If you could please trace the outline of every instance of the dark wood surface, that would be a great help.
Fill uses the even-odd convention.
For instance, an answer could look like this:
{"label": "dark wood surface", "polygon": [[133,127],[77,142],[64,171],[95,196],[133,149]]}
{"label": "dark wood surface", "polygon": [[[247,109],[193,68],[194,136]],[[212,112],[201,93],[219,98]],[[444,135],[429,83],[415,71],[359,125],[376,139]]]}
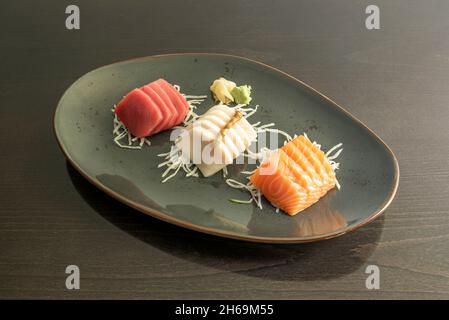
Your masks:
{"label": "dark wood surface", "polygon": [[[3,1],[0,7],[0,298],[255,298],[365,298],[449,298],[449,18],[449,2],[444,0],[308,1],[76,1],[81,10],[81,30],[65,30],[65,8],[71,1]],[[400,186],[395,200],[380,219],[354,233],[329,241],[304,245],[283,246],[250,244],[203,235],[166,224],[125,207],[94,188],[67,164],[55,141],[52,130],[52,115],[58,100],[68,86],[80,76],[94,68],[120,60],[168,52],[220,52],[236,54],[259,60],[288,72],[329,96],[363,121],[391,146],[399,160],[401,172]],[[364,27],[365,7],[373,2],[381,8],[381,30],[369,31]],[[65,266],[75,264],[81,268],[81,290],[65,290]],[[381,275],[381,289],[372,291],[365,289],[365,268],[371,264],[379,265]]]}

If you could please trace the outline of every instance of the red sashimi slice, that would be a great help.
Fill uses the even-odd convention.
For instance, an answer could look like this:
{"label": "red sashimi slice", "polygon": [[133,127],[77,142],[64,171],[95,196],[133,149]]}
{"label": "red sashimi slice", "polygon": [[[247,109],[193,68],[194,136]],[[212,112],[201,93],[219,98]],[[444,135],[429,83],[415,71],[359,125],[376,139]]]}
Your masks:
{"label": "red sashimi slice", "polygon": [[176,125],[180,124],[185,118],[189,109],[189,106],[185,98],[169,83],[165,80],[163,79],[159,79],[155,82],[157,83],[162,87],[169,96],[173,103],[177,109],[179,116],[176,121]]}
{"label": "red sashimi slice", "polygon": [[172,128],[172,127],[176,125],[176,121],[178,117],[178,112],[176,108],[170,99],[168,95],[158,83],[154,82],[153,82],[148,85],[149,86],[160,96],[160,97],[168,108],[172,114],[173,116],[172,120],[166,129]]}
{"label": "red sashimi slice", "polygon": [[158,107],[160,110],[162,115],[162,119],[158,126],[154,128],[152,134],[155,134],[169,128],[169,125],[172,120],[174,116],[157,93],[148,85],[141,87],[142,91],[146,93]]}
{"label": "red sashimi slice", "polygon": [[115,112],[118,117],[123,123],[131,134],[139,138],[145,137],[151,134],[154,128],[158,126],[162,119],[162,114],[158,106],[140,89],[134,89],[123,98],[115,108]]}

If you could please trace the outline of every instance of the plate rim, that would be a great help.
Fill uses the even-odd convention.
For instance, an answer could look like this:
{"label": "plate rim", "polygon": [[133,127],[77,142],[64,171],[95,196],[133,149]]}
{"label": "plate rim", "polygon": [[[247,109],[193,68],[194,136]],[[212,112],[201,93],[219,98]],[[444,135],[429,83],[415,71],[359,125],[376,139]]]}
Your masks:
{"label": "plate rim", "polygon": [[[167,53],[128,59],[110,63],[94,69],[82,75],[65,90],[58,102],[53,114],[53,133],[56,138],[59,147],[70,164],[74,168],[88,181],[103,192],[122,203],[132,208],[152,217],[174,225],[210,235],[236,240],[258,243],[275,244],[296,244],[313,242],[326,240],[338,237],[357,230],[368,224],[383,214],[393,200],[397,192],[399,184],[400,176],[399,164],[395,155],[391,149],[377,134],[361,121],[337,103],[325,95],[301,80],[275,67],[256,60],[232,54],[225,53],[187,52],[185,53]],[[113,65],[168,57],[171,56],[216,56],[227,57],[244,60],[248,62],[257,64],[292,80],[328,102],[334,108],[348,117],[353,121],[363,127],[387,152],[393,161],[394,169],[394,180],[387,197],[378,210],[373,213],[359,224],[326,234],[307,237],[269,237],[250,235],[244,235],[233,232],[199,225],[167,215],[155,209],[147,207],[125,197],[93,178],[82,169],[70,155],[63,144],[58,134],[57,123],[57,116],[60,109],[61,102],[69,90],[79,81],[88,74]]]}

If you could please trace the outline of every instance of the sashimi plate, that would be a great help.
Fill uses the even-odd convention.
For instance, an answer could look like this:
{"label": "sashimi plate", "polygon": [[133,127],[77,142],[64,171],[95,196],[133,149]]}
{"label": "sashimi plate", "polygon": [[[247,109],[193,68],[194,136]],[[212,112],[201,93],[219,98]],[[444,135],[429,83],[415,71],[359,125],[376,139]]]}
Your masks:
{"label": "sashimi plate", "polygon": [[[144,213],[172,224],[213,235],[248,241],[268,243],[301,243],[332,238],[356,229],[366,224],[382,214],[394,197],[399,183],[399,170],[397,160],[388,146],[361,122],[331,100],[299,80],[268,65],[241,57],[221,54],[196,54],[173,54],[147,57],[115,63],[91,71],[72,84],[59,101],[54,118],[54,127],[58,143],[71,165],[89,181],[114,198]],[[159,154],[169,151],[172,144],[169,130],[151,137],[151,146],[145,146],[140,150],[122,149],[115,144],[112,137],[113,124],[111,108],[129,91],[159,78],[180,86],[182,92],[192,95],[206,95],[210,96],[197,109],[198,114],[204,112],[214,104],[209,88],[211,82],[220,77],[224,77],[241,84],[250,84],[253,89],[253,104],[259,105],[259,111],[250,118],[252,122],[275,123],[277,127],[292,135],[306,133],[311,140],[317,140],[325,150],[342,141],[344,149],[339,158],[340,167],[337,176],[341,189],[334,189],[314,205],[294,216],[289,216],[263,200],[262,210],[253,204],[237,204],[229,200],[248,198],[244,191],[230,188],[220,172],[209,178],[200,177],[194,178],[179,174],[169,181],[162,183]],[[228,170],[231,177],[236,176],[242,168],[237,165],[230,165]]]}

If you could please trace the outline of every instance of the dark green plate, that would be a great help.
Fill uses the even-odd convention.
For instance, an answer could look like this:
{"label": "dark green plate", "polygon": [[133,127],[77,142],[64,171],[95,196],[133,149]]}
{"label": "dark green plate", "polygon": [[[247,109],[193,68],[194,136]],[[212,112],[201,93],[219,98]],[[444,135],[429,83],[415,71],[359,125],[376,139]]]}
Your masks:
{"label": "dark green plate", "polygon": [[[391,202],[397,189],[399,177],[398,164],[391,150],[368,128],[332,101],[300,81],[272,67],[240,57],[218,54],[173,54],[148,57],[113,64],[95,70],[84,75],[67,90],[59,102],[54,119],[55,132],[61,148],[72,165],[88,180],[111,196],[134,208],[159,219],[194,230],[220,236],[250,241],[273,243],[297,243],[331,238],[358,228],[379,216]],[[156,155],[167,151],[170,146],[168,131],[151,138],[152,146],[139,151],[118,148],[112,141],[112,118],[111,107],[129,91],[161,77],[181,86],[182,92],[189,94],[209,94],[209,87],[212,81],[221,75],[238,83],[252,85],[254,104],[260,104],[260,110],[252,117],[252,121],[275,122],[277,127],[292,134],[307,133],[311,139],[318,141],[326,149],[340,142],[344,142],[344,150],[339,159],[342,167],[336,174],[342,187],[340,191],[333,190],[317,203],[298,215],[291,217],[281,212],[276,213],[274,208],[265,201],[263,211],[250,204],[236,204],[229,202],[230,198],[248,198],[244,192],[228,188],[220,174],[207,178],[186,178],[181,174],[164,184],[160,183],[162,170],[156,167],[160,160]],[[200,114],[214,104],[210,98],[199,107]]]}

